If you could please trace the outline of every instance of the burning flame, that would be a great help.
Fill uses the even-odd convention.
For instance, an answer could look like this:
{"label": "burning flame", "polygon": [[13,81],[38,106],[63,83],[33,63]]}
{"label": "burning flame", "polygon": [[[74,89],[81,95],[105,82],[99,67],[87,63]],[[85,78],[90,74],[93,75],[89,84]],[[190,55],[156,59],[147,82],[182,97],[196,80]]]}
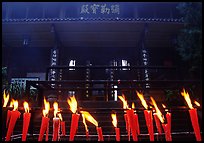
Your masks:
{"label": "burning flame", "polygon": [[191,100],[187,91],[186,93],[184,88],[182,93],[181,91],[181,95],[185,97],[184,98],[186,101],[190,109],[194,109],[192,105]]}
{"label": "burning flame", "polygon": [[115,128],[117,127],[117,119],[116,114],[111,114],[112,119],[112,123]]}
{"label": "burning flame", "polygon": [[6,107],[9,100],[9,93],[8,93],[7,97],[4,89],[4,92],[3,96],[4,102],[3,107]]}
{"label": "burning flame", "polygon": [[200,107],[200,103],[199,103],[196,101],[194,101],[195,104]]}
{"label": "burning flame", "polygon": [[88,133],[88,129],[85,119],[84,114],[82,114],[83,123],[85,127],[85,129]]}
{"label": "burning flame", "polygon": [[29,106],[28,102],[24,101],[23,105],[26,113],[29,113]]}
{"label": "burning flame", "polygon": [[152,98],[154,97],[150,97],[151,100],[155,108],[156,112],[157,115],[161,122],[164,123],[164,119],[162,114],[157,105],[154,99]]}
{"label": "burning flame", "polygon": [[86,120],[87,120],[93,124],[97,127],[98,127],[98,122],[91,116],[89,112],[85,111],[80,111],[84,116]]}
{"label": "burning flame", "polygon": [[18,109],[18,102],[19,101],[15,100],[13,102],[14,107],[13,111],[14,111]]}
{"label": "burning flame", "polygon": [[162,106],[163,108],[167,108],[166,107],[163,103]]}
{"label": "burning flame", "polygon": [[74,113],[76,113],[77,109],[77,102],[75,98],[75,96],[70,96],[70,99],[67,99],[67,101],[70,107],[70,110]]}
{"label": "burning flame", "polygon": [[58,115],[61,121],[63,121],[63,119],[61,113],[58,113]]}
{"label": "burning flame", "polygon": [[46,101],[45,96],[44,98],[44,103],[45,109],[43,111],[43,116],[46,117],[46,116],[49,112],[50,107],[50,103]]}
{"label": "burning flame", "polygon": [[14,103],[14,99],[11,99],[9,107],[13,107]]}
{"label": "burning flame", "polygon": [[58,111],[58,103],[56,102],[53,103],[54,113],[54,117],[55,119]]}
{"label": "burning flame", "polygon": [[118,97],[123,103],[123,109],[127,109],[128,107],[127,100],[126,102],[125,97],[123,93],[122,96],[118,96]]}
{"label": "burning flame", "polygon": [[137,90],[136,92],[137,94],[141,101],[141,102],[145,109],[148,109],[148,106],[145,100],[144,101],[144,97],[143,94],[138,92]]}
{"label": "burning flame", "polygon": [[132,109],[135,109],[135,105],[133,101],[132,104]]}

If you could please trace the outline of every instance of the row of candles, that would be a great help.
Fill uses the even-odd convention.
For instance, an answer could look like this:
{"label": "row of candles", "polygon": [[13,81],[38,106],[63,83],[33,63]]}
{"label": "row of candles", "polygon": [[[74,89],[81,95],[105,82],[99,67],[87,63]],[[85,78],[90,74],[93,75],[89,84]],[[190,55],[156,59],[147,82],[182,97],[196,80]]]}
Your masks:
{"label": "row of candles", "polygon": [[[153,97],[150,97],[152,105],[154,106],[153,110],[150,109],[151,106],[148,106],[146,102],[142,93],[136,91],[137,95],[145,109],[144,112],[145,119],[150,139],[150,141],[154,141],[153,116],[155,121],[157,130],[159,134],[162,134],[162,127],[165,134],[166,141],[172,141],[171,130],[171,114],[166,108],[162,103],[162,105],[165,109],[166,113],[165,118],[162,114],[157,105]],[[98,123],[91,114],[87,111],[78,111],[77,100],[76,102],[75,96],[70,96],[67,100],[68,105],[69,105],[72,112],[71,124],[70,131],[69,141],[74,141],[74,138],[77,132],[78,126],[78,122],[81,114],[83,121],[83,125],[84,123],[86,133],[86,137],[89,138],[89,133],[87,125],[86,120],[90,122],[96,126],[96,130],[98,135],[98,141],[104,141],[103,135],[101,126],[99,127]],[[138,135],[140,135],[140,129],[139,125],[138,116],[135,109],[134,102],[131,109],[126,101],[124,93],[123,95],[117,97],[123,102],[124,116],[128,138],[129,142],[131,134],[133,141],[138,141]],[[63,137],[65,135],[65,121],[63,121],[62,116],[60,112],[60,109],[57,102],[54,102],[53,105],[54,112],[53,123],[53,132],[52,141],[60,141],[60,129]],[[17,110],[18,108],[18,101],[12,99],[10,103],[10,107],[14,107],[12,111],[8,110],[7,113],[6,125],[7,129],[6,137],[5,141],[10,141],[11,136],[13,132],[17,119],[20,118],[21,113]],[[187,93],[184,88],[181,93],[190,108],[189,111],[191,122],[195,133],[196,141],[201,141],[201,137],[197,114],[197,109],[193,108],[188,92]],[[45,141],[48,141],[49,125],[50,120],[48,116],[50,108],[50,104],[44,97],[44,108],[41,113],[43,113],[38,141],[42,141],[45,133]],[[30,122],[31,115],[29,106],[27,102],[23,103],[25,111],[23,115],[23,124],[22,137],[22,141],[26,141],[27,134]],[[116,141],[120,141],[120,128],[117,127],[117,120],[116,113],[111,114],[113,126],[115,127]],[[3,107],[6,107],[9,100],[9,93],[7,97],[4,90],[3,100],[4,99]],[[194,103],[200,106],[198,102]]]}

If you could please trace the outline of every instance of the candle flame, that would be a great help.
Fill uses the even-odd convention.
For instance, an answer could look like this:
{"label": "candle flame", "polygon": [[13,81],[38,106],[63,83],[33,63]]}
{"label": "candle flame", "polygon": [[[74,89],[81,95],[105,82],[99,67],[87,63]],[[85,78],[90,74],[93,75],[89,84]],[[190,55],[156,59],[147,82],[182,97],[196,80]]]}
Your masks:
{"label": "candle flame", "polygon": [[49,112],[50,107],[50,103],[46,101],[45,96],[44,98],[44,105],[45,109],[43,111],[43,116],[46,117],[46,116]]}
{"label": "candle flame", "polygon": [[132,109],[135,109],[135,105],[133,101],[132,104]]}
{"label": "candle flame", "polygon": [[200,107],[200,103],[199,103],[196,101],[194,101],[195,104]]}
{"label": "candle flame", "polygon": [[181,95],[183,96],[187,103],[190,109],[194,109],[192,105],[190,97],[187,91],[186,93],[184,88],[182,93],[181,91]]}
{"label": "candle flame", "polygon": [[61,113],[58,113],[58,115],[61,121],[63,121],[63,119]]}
{"label": "candle flame", "polygon": [[55,119],[58,111],[58,103],[56,102],[53,103],[54,113],[54,117]]}
{"label": "candle flame", "polygon": [[70,99],[67,99],[67,103],[69,104],[70,108],[70,110],[73,112],[71,113],[76,113],[77,109],[77,102],[75,98],[75,96],[70,96]]}
{"label": "candle flame", "polygon": [[13,111],[14,111],[18,109],[18,102],[19,101],[15,100],[13,102],[14,107]]}
{"label": "candle flame", "polygon": [[9,100],[9,92],[7,96],[6,97],[5,89],[3,95],[4,102],[3,107],[6,107]]}
{"label": "candle flame", "polygon": [[163,108],[167,108],[166,107],[163,103],[162,106]]}
{"label": "candle flame", "polygon": [[152,98],[154,97],[150,97],[151,100],[155,108],[156,112],[156,114],[162,123],[164,123],[164,119],[162,114],[157,105],[154,99]]}
{"label": "candle flame", "polygon": [[84,116],[86,120],[92,123],[93,124],[97,127],[98,127],[98,122],[91,116],[89,112],[85,111],[80,111]]}
{"label": "candle flame", "polygon": [[148,109],[148,106],[145,100],[144,101],[144,97],[143,94],[138,92],[137,90],[136,92],[137,94],[141,101],[141,102],[145,109]]}
{"label": "candle flame", "polygon": [[14,99],[11,99],[9,107],[13,107],[14,103]]}
{"label": "candle flame", "polygon": [[112,119],[112,123],[115,128],[117,127],[117,119],[116,114],[111,114]]}
{"label": "candle flame", "polygon": [[125,100],[125,95],[123,93],[122,96],[118,96],[118,97],[123,103],[123,109],[128,109],[128,105],[126,99]]}
{"label": "candle flame", "polygon": [[26,113],[29,113],[29,106],[28,102],[24,101],[23,105]]}
{"label": "candle flame", "polygon": [[88,129],[85,119],[84,114],[82,114],[83,123],[85,127],[85,129],[88,133]]}

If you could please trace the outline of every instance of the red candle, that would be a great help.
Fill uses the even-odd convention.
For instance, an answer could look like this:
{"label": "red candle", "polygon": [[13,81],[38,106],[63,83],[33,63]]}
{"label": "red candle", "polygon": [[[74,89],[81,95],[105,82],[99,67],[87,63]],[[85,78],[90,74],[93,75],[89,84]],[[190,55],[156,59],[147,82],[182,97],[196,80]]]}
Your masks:
{"label": "red candle", "polygon": [[168,124],[162,124],[163,129],[164,129],[166,141],[172,141],[172,139],[171,134],[169,129]]}
{"label": "red candle", "polygon": [[10,141],[10,138],[16,123],[18,117],[19,118],[20,118],[20,114],[21,114],[19,111],[15,110],[16,111],[11,111],[11,115],[9,124],[6,136],[6,140],[4,141]]}
{"label": "red candle", "polygon": [[25,113],[23,115],[23,124],[22,137],[22,141],[26,141],[27,134],[29,126],[31,115],[29,112],[29,106],[27,102],[24,102],[23,105],[24,105]]}
{"label": "red candle", "polygon": [[115,128],[116,136],[116,141],[120,141],[120,129],[119,128]]}
{"label": "red candle", "polygon": [[22,137],[22,141],[26,141],[26,138],[29,126],[31,115],[31,113],[24,113],[23,116],[23,126]]}
{"label": "red candle", "polygon": [[171,133],[171,113],[167,112],[166,115],[167,122],[170,133]]}
{"label": "red candle", "polygon": [[128,111],[127,109],[127,116],[130,128],[132,133],[133,141],[138,141],[137,132],[137,127],[135,119],[134,110],[133,109],[129,109]]}
{"label": "red candle", "polygon": [[72,114],[71,125],[70,132],[70,136],[69,141],[73,141],[74,139],[74,137],[77,131],[78,126],[78,122],[80,115],[80,114],[75,113],[77,114]]}
{"label": "red candle", "polygon": [[153,125],[153,121],[152,112],[149,110],[144,110],[144,112],[146,123],[150,137],[150,141],[154,141],[154,136]]}
{"label": "red candle", "polygon": [[60,119],[56,117],[54,118],[53,119],[53,136],[52,141],[57,141],[59,132],[60,123]]}
{"label": "red candle", "polygon": [[137,134],[140,135],[140,130],[139,123],[138,116],[135,112],[134,116],[136,123],[137,130]]}
{"label": "red candle", "polygon": [[153,114],[154,118],[159,135],[160,134],[162,134],[162,130],[159,118],[158,117],[154,112]]}
{"label": "red candle", "polygon": [[186,101],[190,109],[189,112],[191,120],[191,121],[194,131],[196,138],[197,141],[201,141],[200,129],[198,121],[197,110],[198,109],[194,109],[192,105],[190,97],[187,91],[186,93],[184,88],[182,93],[181,91],[181,95],[185,97],[184,98]]}
{"label": "red candle", "polygon": [[11,111],[9,110],[8,109],[7,114],[6,127],[8,127],[8,125],[11,115]]}
{"label": "red candle", "polygon": [[85,131],[86,135],[86,139],[90,138],[89,137],[89,133],[88,130]]}
{"label": "red candle", "polygon": [[43,111],[43,115],[41,123],[40,133],[38,139],[38,141],[42,141],[43,137],[43,136],[46,130],[46,139],[44,140],[48,141],[48,137],[49,127],[49,120],[51,120],[47,117],[45,116],[47,116],[49,112],[50,106],[49,102],[46,101],[45,96],[44,99],[44,103],[45,109]]}
{"label": "red candle", "polygon": [[102,130],[102,128],[100,127],[96,127],[98,135],[98,141],[104,141]]}
{"label": "red candle", "polygon": [[189,112],[191,120],[191,121],[194,131],[196,139],[196,141],[201,141],[200,127],[199,126],[197,113],[197,109],[190,109]]}
{"label": "red candle", "polygon": [[126,128],[128,135],[128,139],[130,142],[130,128],[127,117],[127,114],[124,114],[125,124],[126,122]]}
{"label": "red candle", "polygon": [[66,135],[65,126],[65,121],[61,121],[61,126],[62,136],[65,136]]}
{"label": "red candle", "polygon": [[49,120],[51,120],[47,117],[42,117],[41,128],[40,127],[40,132],[39,136],[38,141],[42,141],[43,137],[44,134],[47,129],[48,129],[49,125]]}
{"label": "red candle", "polygon": [[48,141],[49,137],[49,121],[48,123],[46,132],[46,136],[45,141]]}

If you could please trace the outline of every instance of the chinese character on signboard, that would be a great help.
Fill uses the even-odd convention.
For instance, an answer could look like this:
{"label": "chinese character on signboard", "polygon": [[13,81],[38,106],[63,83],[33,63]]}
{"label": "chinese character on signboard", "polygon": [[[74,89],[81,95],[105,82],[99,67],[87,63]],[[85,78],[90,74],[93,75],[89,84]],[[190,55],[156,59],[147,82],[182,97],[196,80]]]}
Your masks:
{"label": "chinese character on signboard", "polygon": [[120,13],[120,8],[118,4],[109,5],[105,4],[86,4],[82,5],[80,10],[80,14],[101,14],[106,15],[104,14],[108,15],[111,14],[115,14],[119,15]]}

